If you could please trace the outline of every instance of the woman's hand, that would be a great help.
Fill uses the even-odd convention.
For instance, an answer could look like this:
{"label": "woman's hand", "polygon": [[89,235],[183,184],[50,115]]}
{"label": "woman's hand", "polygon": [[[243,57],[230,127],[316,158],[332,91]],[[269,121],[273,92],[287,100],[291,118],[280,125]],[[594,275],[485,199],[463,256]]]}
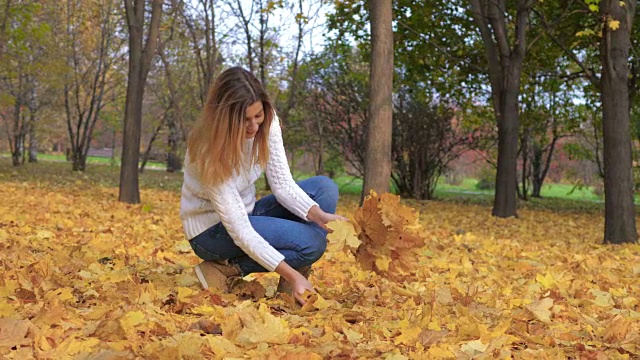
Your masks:
{"label": "woman's hand", "polygon": [[304,305],[306,301],[303,297],[304,291],[309,291],[315,293],[312,284],[301,274],[290,266],[283,260],[274,270],[279,274],[290,284],[294,298],[302,305]]}
{"label": "woman's hand", "polygon": [[340,215],[324,212],[321,208],[316,205],[314,205],[309,211],[307,215],[308,220],[317,224],[329,232],[331,232],[331,229],[327,228],[326,224],[331,221],[337,220],[342,221],[348,221],[348,219]]}
{"label": "woman's hand", "polygon": [[313,288],[312,284],[302,275],[298,274],[295,280],[291,283],[292,291],[294,298],[302,305],[304,305],[306,301],[303,296],[303,295],[307,290],[313,293],[317,292]]}

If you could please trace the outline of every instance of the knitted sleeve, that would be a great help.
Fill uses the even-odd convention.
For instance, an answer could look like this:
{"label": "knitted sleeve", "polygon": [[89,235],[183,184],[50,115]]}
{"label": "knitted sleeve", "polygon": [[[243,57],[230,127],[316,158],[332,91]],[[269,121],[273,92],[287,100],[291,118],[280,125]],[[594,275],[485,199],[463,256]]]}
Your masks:
{"label": "knitted sleeve", "polygon": [[241,196],[231,180],[230,180],[219,186],[207,190],[213,208],[220,217],[222,223],[236,245],[242,249],[246,254],[269,271],[274,271],[280,262],[284,260],[284,256],[274,248],[263,238],[255,231],[250,222],[244,205]]}
{"label": "knitted sleeve", "polygon": [[283,143],[282,134],[278,117],[275,115],[270,129],[269,142],[269,159],[266,168],[266,175],[273,193],[280,204],[281,204],[295,215],[303,219],[308,221],[307,215],[311,207],[318,204],[309,197],[294,181],[290,171],[285,152]]}

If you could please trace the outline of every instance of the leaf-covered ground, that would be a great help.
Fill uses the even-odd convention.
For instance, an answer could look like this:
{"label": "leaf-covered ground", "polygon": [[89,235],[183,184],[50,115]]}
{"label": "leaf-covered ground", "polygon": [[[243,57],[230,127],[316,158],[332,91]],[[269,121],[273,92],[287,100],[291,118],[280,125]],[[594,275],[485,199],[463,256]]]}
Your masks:
{"label": "leaf-covered ground", "polygon": [[[114,359],[142,358],[357,359],[506,358],[529,359],[620,359],[640,357],[640,245],[600,246],[603,220],[599,214],[521,209],[519,219],[498,219],[491,217],[489,207],[438,202],[411,203],[420,210],[422,233],[426,240],[415,279],[397,284],[360,268],[352,255],[332,243],[311,278],[322,297],[311,307],[299,308],[287,298],[273,297],[277,278],[269,273],[250,277],[264,286],[267,296],[254,298],[260,287],[250,282],[234,294],[222,295],[201,291],[190,268],[199,261],[183,237],[178,216],[179,194],[174,190],[142,190],[143,204],[134,206],[117,203],[117,188],[96,185],[80,178],[68,186],[4,179],[0,186],[0,357],[11,359],[47,358]],[[344,200],[338,211],[345,215],[354,214],[356,203]]]}

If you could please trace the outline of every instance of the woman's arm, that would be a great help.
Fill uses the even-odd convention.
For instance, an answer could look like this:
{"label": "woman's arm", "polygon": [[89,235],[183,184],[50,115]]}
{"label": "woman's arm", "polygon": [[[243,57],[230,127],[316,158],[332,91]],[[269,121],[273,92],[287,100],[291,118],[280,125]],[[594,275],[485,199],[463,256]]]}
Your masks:
{"label": "woman's arm", "polygon": [[231,181],[228,181],[223,184],[207,190],[208,196],[216,213],[219,215],[222,223],[234,242],[239,247],[248,255],[266,269],[273,272],[279,264],[284,260],[284,256],[274,248],[263,238],[255,231],[250,222],[242,199],[239,193]]}
{"label": "woman's arm", "polygon": [[280,204],[297,216],[303,219],[311,221],[306,217],[313,206],[318,206],[294,181],[290,171],[284,148],[279,119],[274,114],[274,119],[271,125],[269,137],[269,159],[265,172],[273,193]]}
{"label": "woman's arm", "polygon": [[314,292],[312,285],[308,280],[284,261],[284,256],[274,248],[255,231],[250,222],[242,200],[236,188],[231,183],[227,183],[208,191],[215,211],[218,213],[225,228],[233,240],[243,251],[267,270],[276,272],[291,284],[294,296],[302,305],[305,301],[302,296],[306,290]]}

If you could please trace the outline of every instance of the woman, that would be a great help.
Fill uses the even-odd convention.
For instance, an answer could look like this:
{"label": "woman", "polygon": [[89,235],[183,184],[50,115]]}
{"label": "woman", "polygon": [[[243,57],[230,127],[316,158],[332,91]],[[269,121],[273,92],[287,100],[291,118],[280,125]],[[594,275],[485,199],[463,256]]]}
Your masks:
{"label": "woman", "polygon": [[[280,274],[279,291],[291,291],[299,302],[303,303],[302,293],[314,290],[307,278],[310,266],[321,257],[326,248],[327,221],[345,219],[335,213],[338,196],[337,186],[328,177],[316,177],[295,183],[290,172],[284,150],[280,125],[266,92],[253,74],[239,67],[233,67],[220,74],[210,89],[203,113],[189,134],[182,191],[180,215],[186,235],[196,255],[205,260],[195,267],[196,274],[205,289],[210,287],[227,292],[230,279],[256,272],[274,271]],[[254,184],[264,169],[273,193],[256,202]]]}

